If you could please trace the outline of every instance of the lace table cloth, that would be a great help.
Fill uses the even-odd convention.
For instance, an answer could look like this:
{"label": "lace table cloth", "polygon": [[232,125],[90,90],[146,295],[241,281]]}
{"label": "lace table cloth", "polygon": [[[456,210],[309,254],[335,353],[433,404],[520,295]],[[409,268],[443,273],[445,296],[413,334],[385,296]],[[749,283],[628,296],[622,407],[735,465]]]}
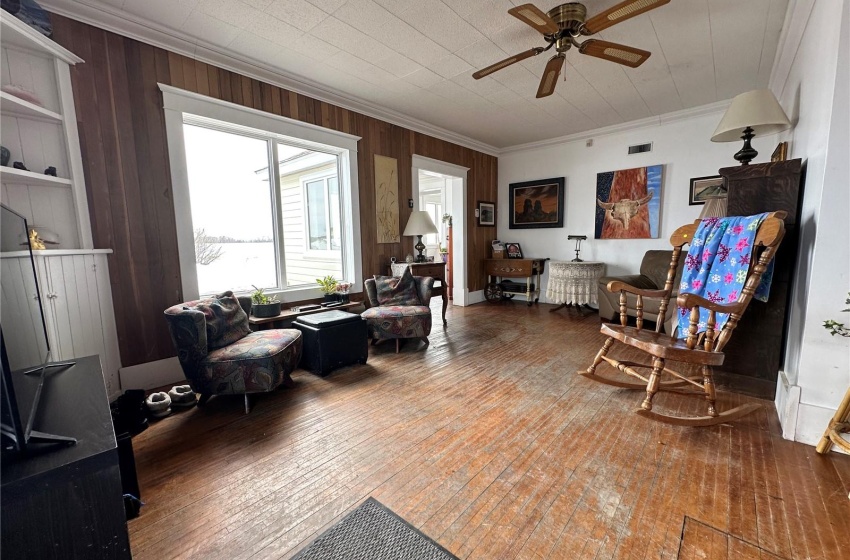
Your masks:
{"label": "lace table cloth", "polygon": [[585,262],[551,261],[546,296],[551,302],[582,304],[597,304],[597,281],[604,273],[605,264],[601,262]]}

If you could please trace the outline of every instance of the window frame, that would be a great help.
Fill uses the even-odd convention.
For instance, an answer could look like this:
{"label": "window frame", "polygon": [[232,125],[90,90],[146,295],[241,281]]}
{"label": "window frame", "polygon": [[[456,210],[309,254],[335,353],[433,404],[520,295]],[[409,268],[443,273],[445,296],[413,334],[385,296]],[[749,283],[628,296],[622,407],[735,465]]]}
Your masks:
{"label": "window frame", "polygon": [[[325,209],[326,227],[329,240],[330,238],[330,197],[328,180],[331,178],[336,178],[339,184],[339,176],[337,170],[326,170],[328,171],[316,172],[301,176],[302,209],[305,217],[304,223],[305,239],[305,257],[317,259],[325,259],[336,256],[336,251],[332,249],[321,250],[310,248],[310,235],[308,205],[307,190],[307,184],[321,179],[323,182],[323,191],[325,195]],[[340,243],[342,248],[344,242],[342,238],[344,232],[340,231],[341,236]],[[340,208],[340,221],[342,221],[342,213]]]}
{"label": "window frame", "polygon": [[343,279],[353,281],[355,286],[362,286],[362,264],[360,238],[359,209],[359,187],[357,163],[357,145],[359,137],[201,95],[163,84],[158,85],[162,92],[171,171],[173,198],[183,294],[178,294],[185,302],[200,297],[195,263],[194,243],[183,127],[184,122],[251,136],[256,135],[269,141],[271,194],[274,200],[275,248],[276,267],[278,271],[278,287],[267,292],[279,296],[282,301],[297,301],[320,298],[322,294],[318,286],[302,285],[287,287],[285,283],[285,260],[283,254],[283,234],[278,151],[278,143],[336,155],[340,196],[341,243]]}

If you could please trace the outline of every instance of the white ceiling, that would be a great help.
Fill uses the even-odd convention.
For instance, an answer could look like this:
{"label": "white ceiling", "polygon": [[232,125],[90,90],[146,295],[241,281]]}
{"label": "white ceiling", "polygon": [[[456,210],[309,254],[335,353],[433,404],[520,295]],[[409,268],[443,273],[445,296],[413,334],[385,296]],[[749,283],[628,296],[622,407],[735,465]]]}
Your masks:
{"label": "white ceiling", "polygon": [[[788,0],[678,0],[599,33],[597,37],[652,51],[652,56],[640,68],[632,69],[570,51],[563,80],[551,98],[534,99],[547,55],[532,58],[477,81],[470,76],[475,70],[529,48],[545,44],[537,32],[506,13],[508,9],[528,0],[75,0],[80,4],[103,7],[121,18],[173,32],[240,59],[289,73],[348,97],[357,98],[499,148],[572,134],[725,100],[741,92],[767,86]],[[586,0],[589,17],[615,4],[619,0]],[[539,1],[535,4],[546,11],[556,4]]]}

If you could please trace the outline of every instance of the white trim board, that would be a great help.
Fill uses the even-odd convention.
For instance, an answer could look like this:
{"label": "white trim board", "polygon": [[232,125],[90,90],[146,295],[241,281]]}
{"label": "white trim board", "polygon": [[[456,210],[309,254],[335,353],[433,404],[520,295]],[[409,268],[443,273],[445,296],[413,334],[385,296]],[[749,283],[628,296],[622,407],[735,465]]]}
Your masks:
{"label": "white trim board", "polygon": [[346,109],[490,155],[497,156],[499,149],[493,146],[466,136],[374,104],[365,100],[332,88],[318,84],[306,78],[271,67],[254,59],[238,57],[202,40],[188,40],[178,35],[178,32],[119,10],[113,6],[94,0],[47,0],[39,2],[42,6],[57,14],[203,62],[301,94]]}
{"label": "white trim board", "polygon": [[186,379],[177,357],[164,359],[125,367],[119,369],[119,374],[121,390],[136,389],[148,390],[171,384],[185,383]]}
{"label": "white trim board", "polygon": [[459,238],[460,242],[459,247],[453,251],[453,261],[454,265],[453,276],[455,280],[452,290],[453,296],[452,301],[453,305],[464,306],[468,304],[468,280],[467,276],[468,260],[468,233],[466,225],[468,188],[468,168],[447,162],[430,158],[416,154],[412,154],[411,166],[412,186],[412,195],[416,209],[419,205],[419,174],[420,170],[430,171],[454,178],[451,186],[445,187],[450,190],[451,207],[443,211],[452,214],[453,220],[452,230],[460,232],[453,241]]}
{"label": "white trim board", "polygon": [[725,112],[732,100],[724,100],[709,104],[646,118],[594,129],[554,138],[505,147],[500,150],[499,155],[530,150],[569,142],[585,140],[601,136],[615,134],[633,130],[687,120],[705,115],[716,114],[720,115]]}

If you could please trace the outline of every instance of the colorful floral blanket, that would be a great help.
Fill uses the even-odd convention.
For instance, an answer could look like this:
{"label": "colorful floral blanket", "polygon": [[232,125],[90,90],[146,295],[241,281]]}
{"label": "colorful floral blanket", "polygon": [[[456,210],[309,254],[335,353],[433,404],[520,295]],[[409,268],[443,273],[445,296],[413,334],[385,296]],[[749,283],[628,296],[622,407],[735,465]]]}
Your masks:
{"label": "colorful floral blanket", "polygon": [[[702,220],[691,243],[685,262],[679,293],[692,293],[717,303],[731,303],[737,301],[745,283],[751,262],[754,240],[760,224],[768,213],[744,217],[711,218]],[[767,302],[773,270],[772,260],[753,297]],[[686,338],[690,321],[688,309],[679,308],[678,326],[679,338]],[[700,333],[706,329],[709,311],[701,308],[699,327]],[[716,328],[721,329],[728,319],[728,314],[716,313]]]}

